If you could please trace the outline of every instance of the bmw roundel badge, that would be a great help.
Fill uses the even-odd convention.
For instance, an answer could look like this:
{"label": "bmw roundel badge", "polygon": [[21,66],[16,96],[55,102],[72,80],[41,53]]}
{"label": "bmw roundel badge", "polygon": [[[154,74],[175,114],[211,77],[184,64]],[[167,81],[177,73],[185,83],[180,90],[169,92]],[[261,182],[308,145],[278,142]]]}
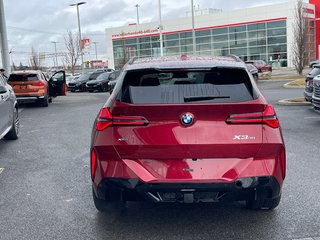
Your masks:
{"label": "bmw roundel badge", "polygon": [[185,113],[187,114],[183,114],[181,118],[181,123],[186,126],[188,126],[192,124],[194,119],[194,116],[190,113]]}

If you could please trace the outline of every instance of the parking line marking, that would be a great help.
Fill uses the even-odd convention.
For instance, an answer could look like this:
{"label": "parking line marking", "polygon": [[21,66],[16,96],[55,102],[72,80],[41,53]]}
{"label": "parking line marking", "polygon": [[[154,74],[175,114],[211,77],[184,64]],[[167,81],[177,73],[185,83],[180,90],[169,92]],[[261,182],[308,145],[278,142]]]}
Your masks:
{"label": "parking line marking", "polygon": [[292,239],[295,240],[314,240],[311,238],[300,238],[298,239]]}
{"label": "parking line marking", "polygon": [[4,168],[0,168],[0,174],[3,172]]}
{"label": "parking line marking", "polygon": [[320,119],[320,117],[303,117],[306,119]]}
{"label": "parking line marking", "polygon": [[291,240],[319,240],[320,238],[320,237],[308,237],[306,238],[299,238],[295,239],[297,238]]}
{"label": "parking line marking", "polygon": [[23,108],[19,108],[18,111],[18,113],[20,113],[25,109]]}

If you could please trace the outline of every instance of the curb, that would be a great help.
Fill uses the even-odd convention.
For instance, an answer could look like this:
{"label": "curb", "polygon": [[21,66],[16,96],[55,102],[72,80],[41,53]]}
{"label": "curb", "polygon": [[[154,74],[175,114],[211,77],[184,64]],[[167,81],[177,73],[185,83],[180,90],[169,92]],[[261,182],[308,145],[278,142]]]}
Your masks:
{"label": "curb", "polygon": [[304,89],[305,88],[304,84],[303,86],[291,86],[290,84],[295,81],[291,81],[283,85],[284,88],[288,88],[299,89]]}
{"label": "curb", "polygon": [[298,99],[296,98],[291,98],[287,99],[280,100],[276,103],[279,105],[286,106],[310,106],[313,105],[309,102],[292,102],[289,100]]}

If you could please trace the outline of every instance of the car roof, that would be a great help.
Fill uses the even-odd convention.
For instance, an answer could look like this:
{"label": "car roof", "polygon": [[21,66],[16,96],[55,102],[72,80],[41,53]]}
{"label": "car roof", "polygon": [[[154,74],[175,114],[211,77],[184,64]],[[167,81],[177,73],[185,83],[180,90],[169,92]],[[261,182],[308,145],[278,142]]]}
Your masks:
{"label": "car roof", "polygon": [[131,71],[129,70],[150,69],[175,69],[179,68],[192,69],[220,67],[237,68],[247,69],[243,61],[239,61],[232,57],[216,56],[187,56],[183,55],[181,56],[170,56],[162,57],[140,58],[133,58],[124,66],[124,70]]}
{"label": "car roof", "polygon": [[25,71],[15,71],[10,74],[14,74],[21,75],[34,74],[38,74],[42,71],[38,70],[27,70]]}

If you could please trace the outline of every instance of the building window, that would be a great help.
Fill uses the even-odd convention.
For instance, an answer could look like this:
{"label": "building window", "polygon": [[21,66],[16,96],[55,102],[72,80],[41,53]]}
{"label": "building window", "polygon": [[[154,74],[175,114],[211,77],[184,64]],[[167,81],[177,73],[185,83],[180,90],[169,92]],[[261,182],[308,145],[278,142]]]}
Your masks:
{"label": "building window", "polygon": [[228,34],[228,28],[214,28],[216,29],[212,29],[212,35],[215,35]]}
{"label": "building window", "polygon": [[[196,30],[196,53],[200,55],[219,55],[223,56],[231,54],[237,55],[244,60],[264,60],[272,63],[281,61],[286,62],[287,54],[287,37],[286,20],[280,21],[273,21],[261,23],[245,24],[227,27],[220,27],[203,30]],[[159,35],[149,37],[145,37],[122,40],[113,40],[114,59],[116,63],[122,63],[124,58],[135,56],[141,57],[160,56],[160,48]],[[192,54],[193,50],[193,40],[191,31],[163,35],[163,39],[164,55],[179,55],[183,53]],[[308,36],[307,45],[308,52],[306,55],[308,59],[315,59],[315,27],[314,21],[308,21]]]}

